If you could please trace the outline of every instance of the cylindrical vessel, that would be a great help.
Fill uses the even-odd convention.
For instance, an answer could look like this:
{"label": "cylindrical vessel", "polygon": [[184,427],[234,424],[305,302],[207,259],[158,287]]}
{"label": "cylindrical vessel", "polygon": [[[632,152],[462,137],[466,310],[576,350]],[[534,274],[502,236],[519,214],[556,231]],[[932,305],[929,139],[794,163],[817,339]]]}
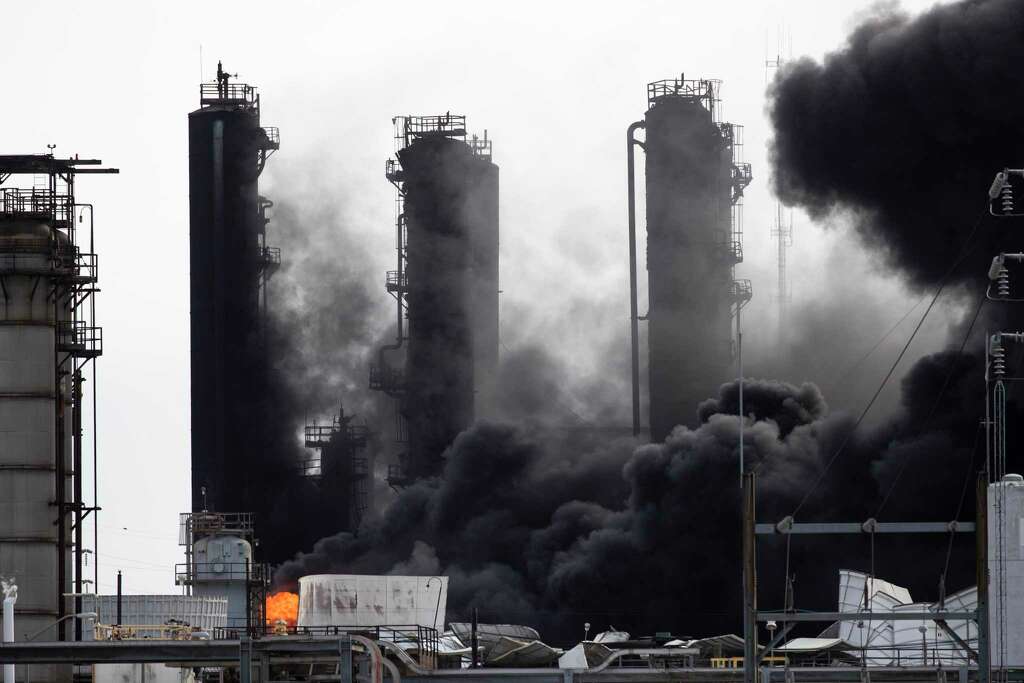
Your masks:
{"label": "cylindrical vessel", "polygon": [[[59,614],[58,595],[71,591],[71,553],[68,520],[54,509],[59,484],[70,496],[72,477],[72,403],[70,373],[57,374],[57,325],[72,319],[66,298],[53,296],[58,267],[69,243],[65,234],[38,220],[5,214],[0,217],[0,272],[3,276],[4,294],[0,299],[0,574],[14,579],[19,588],[16,640],[35,634],[35,640],[57,640],[58,628],[53,625]],[[71,674],[68,667],[39,665],[32,668],[33,681],[53,681]],[[66,547],[59,546],[58,517],[65,526]],[[59,471],[64,471],[63,483],[58,481]]]}
{"label": "cylindrical vessel", "polygon": [[732,357],[729,296],[735,255],[731,238],[731,189],[732,149],[710,112],[697,97],[669,96],[656,100],[646,114],[646,178],[649,376],[651,440],[662,441],[676,425],[695,425],[699,402],[716,394],[718,385],[727,380]]}
{"label": "cylindrical vessel", "polygon": [[197,596],[222,597],[227,599],[227,613],[228,625],[237,627],[246,624],[248,606],[248,584],[253,565],[252,545],[246,540],[238,536],[227,534],[215,534],[198,539],[193,546],[193,594]]}
{"label": "cylindrical vessel", "polygon": [[260,129],[258,112],[250,107],[206,106],[189,114],[191,394],[191,434],[193,511],[203,510],[205,500],[212,510],[254,510],[259,497],[251,491],[244,460],[257,456],[244,446],[253,441],[246,433],[261,420],[251,408],[263,394],[253,383],[265,375],[265,367],[252,367],[259,322],[257,303],[259,255],[257,236],[258,202],[257,187]]}
{"label": "cylindrical vessel", "polygon": [[407,226],[408,337],[406,371],[406,392],[402,408],[408,427],[409,449],[406,474],[414,479],[438,473],[445,448],[472,423],[477,410],[478,392],[488,395],[495,371],[498,342],[497,270],[498,224],[498,168],[487,159],[478,155],[465,143],[445,136],[419,138],[397,153],[403,167]]}

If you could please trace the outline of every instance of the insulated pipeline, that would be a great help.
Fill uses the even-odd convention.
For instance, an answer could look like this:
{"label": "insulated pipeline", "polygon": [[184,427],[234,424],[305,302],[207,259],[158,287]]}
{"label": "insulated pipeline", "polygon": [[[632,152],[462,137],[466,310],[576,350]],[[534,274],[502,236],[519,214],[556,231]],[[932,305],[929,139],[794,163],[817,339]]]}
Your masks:
{"label": "insulated pipeline", "polygon": [[627,130],[627,189],[630,287],[631,362],[632,384],[632,427],[634,436],[640,436],[640,410],[639,325],[638,310],[635,199],[635,169],[634,146],[643,144],[634,138],[635,131],[645,127],[645,121],[631,123]]}

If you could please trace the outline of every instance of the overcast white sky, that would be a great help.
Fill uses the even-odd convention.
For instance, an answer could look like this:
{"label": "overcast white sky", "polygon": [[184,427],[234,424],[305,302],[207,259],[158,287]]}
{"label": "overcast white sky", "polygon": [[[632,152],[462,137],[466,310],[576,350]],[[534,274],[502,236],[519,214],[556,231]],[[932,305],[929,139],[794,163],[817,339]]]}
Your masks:
{"label": "overcast white sky", "polygon": [[[765,58],[775,55],[780,26],[790,36],[794,55],[820,56],[839,45],[853,21],[873,3],[849,0],[795,0],[547,2],[196,2],[7,2],[4,7],[4,108],[0,139],[1,153],[42,153],[53,142],[58,153],[100,157],[122,175],[80,179],[78,200],[95,203],[102,292],[97,304],[106,350],[99,362],[100,526],[100,592],[112,592],[116,570],[124,569],[127,592],[173,592],[173,563],[180,561],[176,515],[189,504],[189,386],[187,113],[197,107],[201,46],[203,80],[212,78],[218,59],[262,92],[264,124],[280,126],[283,147],[267,166],[262,191],[273,198],[338,204],[337,228],[363,233],[375,256],[380,280],[392,257],[392,189],[383,177],[383,162],[392,150],[391,116],[407,113],[465,112],[472,131],[488,129],[501,172],[503,310],[518,323],[502,330],[511,344],[541,339],[562,350],[594,344],[594,330],[571,316],[577,310],[597,310],[613,331],[607,339],[625,338],[628,312],[626,283],[624,130],[645,111],[645,83],[678,75],[723,78],[726,119],[746,125],[746,156],[756,175],[746,201],[746,261],[738,273],[755,281],[746,339],[755,352],[773,341],[774,254],[768,227],[774,204],[768,192],[764,106]],[[838,241],[797,215],[794,291],[798,301],[821,296],[828,283],[825,267]],[[882,300],[895,299],[887,324],[898,319],[907,306],[895,284],[868,279],[864,290]],[[582,372],[592,371],[596,355],[563,353]],[[867,269],[867,257],[844,253],[841,260],[850,268]],[[902,5],[916,11],[935,3],[913,0]],[[381,314],[387,315],[389,299],[380,287]]]}

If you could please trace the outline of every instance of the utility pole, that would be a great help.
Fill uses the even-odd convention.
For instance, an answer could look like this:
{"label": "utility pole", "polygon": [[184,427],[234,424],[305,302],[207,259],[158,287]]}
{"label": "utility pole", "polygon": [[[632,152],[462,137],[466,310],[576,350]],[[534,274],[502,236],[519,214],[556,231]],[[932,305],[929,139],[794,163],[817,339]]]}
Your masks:
{"label": "utility pole", "polygon": [[755,493],[756,475],[753,471],[743,474],[743,552],[744,618],[744,683],[756,683],[757,663],[758,659],[757,622],[756,540],[756,506]]}

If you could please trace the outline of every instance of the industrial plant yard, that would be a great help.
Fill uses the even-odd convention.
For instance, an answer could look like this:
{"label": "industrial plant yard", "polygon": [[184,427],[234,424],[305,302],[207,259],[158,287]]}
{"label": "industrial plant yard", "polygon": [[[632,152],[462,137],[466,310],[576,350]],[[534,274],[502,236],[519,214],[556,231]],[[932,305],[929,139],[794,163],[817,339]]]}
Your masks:
{"label": "industrial plant yard", "polygon": [[278,682],[741,683],[996,683],[1024,679],[1024,322],[1024,0],[902,0],[579,3],[179,3],[63,1],[5,6],[5,125],[0,131],[0,582],[3,683],[274,683]]}

